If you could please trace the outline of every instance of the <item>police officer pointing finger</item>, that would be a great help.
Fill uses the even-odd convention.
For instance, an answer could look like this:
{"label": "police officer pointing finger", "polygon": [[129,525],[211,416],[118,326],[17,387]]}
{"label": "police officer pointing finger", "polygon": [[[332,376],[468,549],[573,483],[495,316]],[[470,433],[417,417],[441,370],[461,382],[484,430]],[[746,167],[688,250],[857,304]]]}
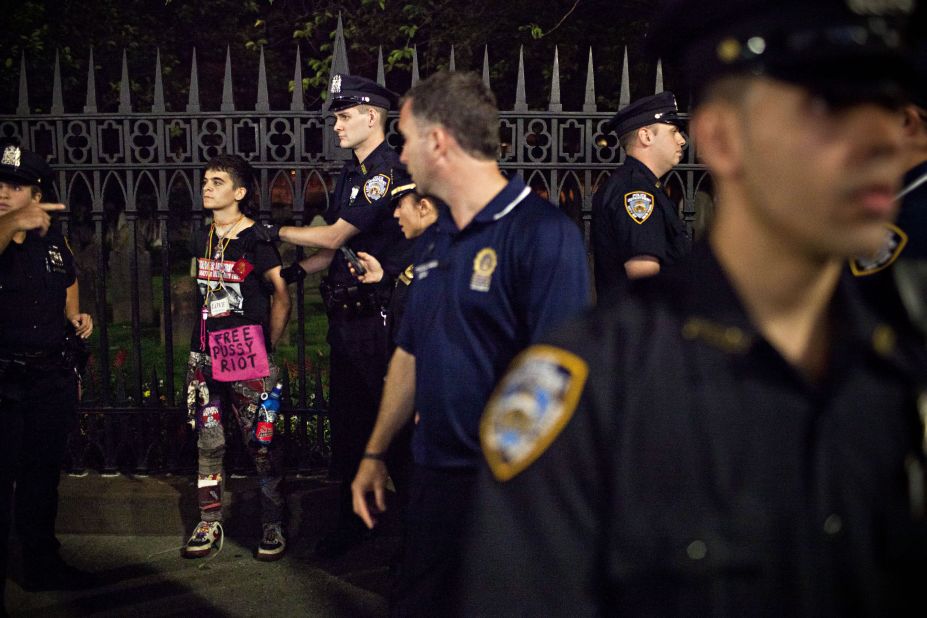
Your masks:
{"label": "police officer pointing finger", "polygon": [[23,545],[24,586],[29,590],[74,588],[89,584],[86,575],[64,563],[58,553],[59,543],[55,536],[58,481],[67,437],[74,421],[78,394],[78,379],[74,366],[65,353],[66,328],[68,321],[81,339],[90,336],[94,325],[90,316],[80,311],[77,278],[73,257],[64,237],[51,225],[51,214],[65,208],[59,204],[43,204],[40,200],[51,192],[51,169],[41,156],[15,146],[6,146],[0,160],[0,422],[4,423],[0,438],[0,579],[5,580],[9,533],[13,512],[14,485],[16,529]]}

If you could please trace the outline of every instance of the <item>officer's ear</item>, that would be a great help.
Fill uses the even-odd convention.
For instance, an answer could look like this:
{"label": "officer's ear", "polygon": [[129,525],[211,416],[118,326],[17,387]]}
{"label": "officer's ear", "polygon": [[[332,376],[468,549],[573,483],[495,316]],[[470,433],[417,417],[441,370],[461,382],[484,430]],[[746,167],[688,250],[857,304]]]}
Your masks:
{"label": "officer's ear", "polygon": [[638,129],[637,134],[638,139],[640,143],[645,146],[648,146],[652,144],[654,139],[654,134],[650,127],[646,126]]}
{"label": "officer's ear", "polygon": [[741,172],[744,152],[742,113],[739,107],[724,101],[715,101],[701,105],[693,114],[690,124],[690,134],[698,147],[700,157],[714,175],[720,178],[736,176]]}
{"label": "officer's ear", "polygon": [[927,112],[915,105],[910,104],[902,107],[903,123],[904,130],[906,138],[913,138],[919,133],[927,130]]}

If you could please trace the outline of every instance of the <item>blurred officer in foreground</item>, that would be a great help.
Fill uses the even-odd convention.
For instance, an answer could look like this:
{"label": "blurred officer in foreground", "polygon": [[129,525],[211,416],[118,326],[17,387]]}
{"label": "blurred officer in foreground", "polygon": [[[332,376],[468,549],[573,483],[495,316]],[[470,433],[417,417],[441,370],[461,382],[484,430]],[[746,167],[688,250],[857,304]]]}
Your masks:
{"label": "blurred officer in foreground", "polygon": [[641,285],[638,293],[570,325],[520,357],[495,392],[481,423],[481,443],[491,469],[478,488],[479,511],[465,568],[465,615],[528,615],[731,616],[926,615],[927,531],[925,520],[923,419],[917,414],[927,375],[924,353],[865,307],[844,266],[849,258],[874,251],[882,242],[884,224],[895,216],[904,163],[899,105],[911,74],[898,48],[899,14],[910,3],[783,0],[678,0],[656,21],[660,55],[684,69],[699,91],[689,130],[716,183],[720,205],[708,241],[683,262]]}
{"label": "blurred officer in foreground", "polygon": [[373,528],[376,515],[385,509],[384,493],[388,471],[382,457],[394,438],[416,413],[420,416],[413,435],[414,466],[405,529],[405,549],[390,610],[397,615],[445,615],[455,607],[450,593],[457,576],[464,526],[474,506],[472,494],[481,460],[477,435],[479,416],[498,378],[516,354],[566,318],[579,312],[588,303],[588,272],[579,228],[548,202],[536,196],[518,175],[507,181],[496,164],[499,151],[498,112],[494,96],[475,74],[439,72],[410,89],[401,107],[399,129],[405,139],[402,158],[422,194],[434,196],[448,205],[417,242],[413,283],[389,371],[377,421],[352,486],[355,511]]}
{"label": "blurred officer in foreground", "polygon": [[591,232],[595,266],[596,293],[600,302],[622,290],[629,280],[655,275],[662,267],[672,264],[689,253],[690,242],[675,205],[666,193],[660,179],[681,161],[686,142],[674,95],[669,91],[637,100],[618,112],[604,127],[605,131],[615,131],[627,155],[624,162],[594,195]]}
{"label": "blurred officer in foreground", "polygon": [[927,8],[921,5],[921,19],[916,21],[917,29],[914,34],[915,63],[919,83],[909,102],[903,107],[901,119],[905,138],[906,171],[899,197],[901,208],[896,222],[886,224],[884,242],[876,253],[850,260],[850,270],[856,277],[868,301],[888,319],[910,323],[909,337],[923,337],[927,332],[927,22]]}
{"label": "blurred officer in foreground", "polygon": [[[296,245],[321,248],[317,253],[283,270],[282,275],[290,282],[328,268],[320,289],[329,319],[328,341],[331,348],[330,365],[330,400],[333,446],[332,469],[342,480],[336,526],[319,541],[316,552],[326,558],[338,556],[368,536],[366,529],[352,511],[350,485],[376,417],[389,357],[390,340],[386,315],[394,282],[411,261],[411,242],[406,240],[392,214],[390,191],[394,186],[394,175],[402,168],[398,154],[386,144],[387,112],[395,107],[397,94],[364,77],[337,74],[332,77],[330,110],[336,117],[334,129],[342,148],[350,148],[354,155],[343,167],[332,195],[331,206],[324,216],[329,225],[312,227],[284,227],[266,226],[271,236]],[[349,271],[348,261],[342,252],[336,252],[341,246],[375,255],[381,262],[386,276],[376,284],[359,284]]]}
{"label": "blurred officer in foreground", "polygon": [[66,564],[59,555],[60,542],[55,537],[59,479],[67,437],[74,423],[78,394],[78,376],[66,345],[69,327],[80,340],[90,336],[94,325],[90,315],[80,312],[77,277],[73,257],[64,237],[51,224],[50,213],[65,209],[61,204],[41,203],[43,196],[51,195],[52,170],[41,156],[13,145],[4,147],[0,161],[0,424],[0,572],[5,586],[9,536],[15,492],[15,524],[22,545],[24,588],[28,590],[74,589],[90,585],[88,575]]}

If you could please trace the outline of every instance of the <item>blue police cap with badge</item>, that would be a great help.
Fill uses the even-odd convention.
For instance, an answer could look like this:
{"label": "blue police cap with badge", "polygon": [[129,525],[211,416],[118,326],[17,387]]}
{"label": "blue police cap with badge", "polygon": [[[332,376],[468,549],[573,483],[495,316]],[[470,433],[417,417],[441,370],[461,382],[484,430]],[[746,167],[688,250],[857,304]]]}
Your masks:
{"label": "blue police cap with badge", "polygon": [[668,0],[655,24],[651,45],[655,54],[683,68],[690,85],[697,89],[724,75],[763,75],[802,86],[832,104],[850,104],[866,101],[896,104],[904,100],[916,82],[904,41],[904,27],[916,3],[912,0]]}
{"label": "blue police cap with badge", "polygon": [[23,149],[15,145],[8,145],[3,148],[0,158],[0,180],[17,183],[23,185],[37,186],[43,190],[51,186],[52,170],[43,157],[31,151]]}
{"label": "blue police cap with badge", "polygon": [[633,130],[653,124],[662,123],[671,124],[683,128],[683,120],[679,117],[676,99],[672,92],[666,91],[661,93],[636,100],[615,114],[603,127],[605,131],[613,131],[620,137]]}
{"label": "blue police cap with badge", "polygon": [[335,74],[332,78],[330,90],[331,98],[330,111],[337,111],[358,105],[365,104],[380,107],[389,110],[394,109],[398,100],[398,95],[392,91],[367,78],[343,74]]}

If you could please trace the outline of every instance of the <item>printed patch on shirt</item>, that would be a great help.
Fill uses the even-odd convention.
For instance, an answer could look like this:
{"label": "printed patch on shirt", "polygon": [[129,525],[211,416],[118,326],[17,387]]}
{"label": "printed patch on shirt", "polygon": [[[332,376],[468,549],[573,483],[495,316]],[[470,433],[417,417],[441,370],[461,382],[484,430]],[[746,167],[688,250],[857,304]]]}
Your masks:
{"label": "printed patch on shirt", "polygon": [[892,265],[903,251],[908,241],[908,237],[906,233],[894,224],[885,223],[885,237],[879,250],[871,256],[866,258],[857,258],[850,261],[850,268],[853,275],[858,277],[872,275]]}
{"label": "printed patch on shirt", "polygon": [[379,174],[365,182],[364,187],[364,193],[367,200],[371,203],[380,199],[387,193],[390,183],[390,179],[387,175]]}
{"label": "printed patch on shirt", "polygon": [[196,278],[205,281],[222,281],[226,283],[241,283],[254,268],[252,264],[243,258],[234,262],[226,260],[212,260],[204,258],[197,258],[197,267]]}
{"label": "printed patch on shirt", "polygon": [[470,289],[482,292],[488,292],[490,288],[493,273],[497,265],[497,255],[494,249],[488,247],[480,250],[474,259],[473,267],[474,268],[470,284]]}
{"label": "printed patch on shirt", "polygon": [[641,224],[645,222],[651,215],[654,209],[655,198],[651,193],[640,191],[625,194],[625,207],[628,214],[636,223]]}
{"label": "printed patch on shirt", "polygon": [[491,397],[481,421],[480,436],[484,455],[496,479],[506,482],[524,470],[546,451],[573,416],[588,375],[588,365],[583,359],[560,348],[544,345],[535,345],[523,352],[516,360]]}

